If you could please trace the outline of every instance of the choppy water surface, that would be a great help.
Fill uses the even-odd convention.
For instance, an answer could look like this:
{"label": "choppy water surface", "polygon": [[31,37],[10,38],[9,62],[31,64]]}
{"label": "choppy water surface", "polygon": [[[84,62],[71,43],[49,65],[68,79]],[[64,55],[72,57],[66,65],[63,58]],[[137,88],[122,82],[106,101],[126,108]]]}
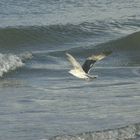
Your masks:
{"label": "choppy water surface", "polygon": [[[113,0],[85,1],[81,0],[79,1],[67,0],[55,1],[43,0],[39,1],[35,0],[25,1],[27,0],[20,1],[12,0],[8,1],[0,0],[0,82],[0,139],[15,140],[15,139],[22,140],[59,139],[71,140],[83,139],[86,140],[118,140],[139,139],[140,131],[140,56],[140,15],[139,13],[140,1],[136,0],[118,1]],[[95,69],[90,72],[99,77],[91,82],[78,79],[69,74],[70,65],[66,58],[65,53],[68,52],[75,56],[80,63],[82,64],[86,57],[92,54],[101,52],[104,51],[112,51],[112,54],[103,60],[97,63]]]}

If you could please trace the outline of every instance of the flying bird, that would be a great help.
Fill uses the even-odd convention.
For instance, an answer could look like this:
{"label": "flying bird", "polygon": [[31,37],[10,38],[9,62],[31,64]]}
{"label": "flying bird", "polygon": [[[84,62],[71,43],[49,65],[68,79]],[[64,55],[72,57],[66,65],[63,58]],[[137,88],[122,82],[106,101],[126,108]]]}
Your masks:
{"label": "flying bird", "polygon": [[98,77],[94,75],[89,75],[89,73],[94,64],[98,61],[103,59],[107,56],[111,54],[111,51],[107,51],[109,52],[103,52],[99,54],[95,55],[92,55],[86,59],[86,60],[81,67],[80,63],[71,55],[72,54],[66,53],[66,54],[69,61],[73,67],[74,68],[70,70],[69,73],[78,78],[82,79],[86,79],[88,80],[93,79]]}

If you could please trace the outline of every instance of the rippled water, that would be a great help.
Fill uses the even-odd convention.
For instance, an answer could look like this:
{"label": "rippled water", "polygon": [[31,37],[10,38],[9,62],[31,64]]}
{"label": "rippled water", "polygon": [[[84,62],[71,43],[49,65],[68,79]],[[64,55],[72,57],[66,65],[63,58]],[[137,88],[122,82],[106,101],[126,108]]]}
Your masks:
{"label": "rippled water", "polygon": [[[72,140],[81,139],[88,140],[92,139],[97,140],[138,139],[140,134],[140,109],[140,54],[140,16],[139,12],[140,0],[132,0],[120,1],[111,0],[85,1],[81,0],[77,1],[69,0],[40,0],[42,1],[32,0],[28,1],[24,0],[10,0],[6,2],[4,0],[0,0],[0,77],[0,135],[1,139],[20,140],[61,139]],[[78,79],[67,73],[71,67],[65,56],[66,51],[70,53],[82,64],[87,57],[92,54],[98,53],[103,51],[112,51],[112,54],[100,62],[97,62],[95,68],[91,70],[91,74],[98,75],[98,78],[90,82]]]}

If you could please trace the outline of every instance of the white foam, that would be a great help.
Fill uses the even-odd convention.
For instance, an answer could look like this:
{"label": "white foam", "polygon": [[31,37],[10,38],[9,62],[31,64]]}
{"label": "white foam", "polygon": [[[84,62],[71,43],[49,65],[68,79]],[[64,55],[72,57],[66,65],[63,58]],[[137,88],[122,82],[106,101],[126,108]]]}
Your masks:
{"label": "white foam", "polygon": [[19,55],[19,56],[22,61],[24,61],[32,58],[33,57],[32,53],[28,52],[26,52]]}
{"label": "white foam", "polygon": [[76,135],[75,136],[69,135],[57,136],[50,139],[53,140],[127,140],[139,138],[140,134],[140,124],[138,123],[139,124],[135,124],[129,125],[125,127],[109,130],[101,131],[93,132],[89,132]]}
{"label": "white foam", "polygon": [[31,59],[32,54],[30,53],[24,53],[19,55],[19,56],[12,54],[1,54],[0,52],[0,77],[2,77],[4,73],[6,73],[12,70],[14,70],[20,67],[24,66],[24,61],[27,59]]}

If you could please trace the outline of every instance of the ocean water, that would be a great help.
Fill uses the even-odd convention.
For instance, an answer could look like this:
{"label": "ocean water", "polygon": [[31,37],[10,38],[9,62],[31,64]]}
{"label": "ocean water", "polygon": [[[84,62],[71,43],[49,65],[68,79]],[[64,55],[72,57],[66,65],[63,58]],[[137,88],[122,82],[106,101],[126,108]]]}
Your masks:
{"label": "ocean water", "polygon": [[[140,136],[140,9],[140,0],[77,0],[6,0],[0,0],[0,140],[129,140],[138,140]],[[91,70],[91,74],[98,75],[98,78],[92,81],[79,80],[68,73],[71,67],[66,58],[65,52],[70,53],[82,64],[87,57],[92,54],[103,52],[104,51],[112,51],[111,55],[96,64],[93,70]]]}

